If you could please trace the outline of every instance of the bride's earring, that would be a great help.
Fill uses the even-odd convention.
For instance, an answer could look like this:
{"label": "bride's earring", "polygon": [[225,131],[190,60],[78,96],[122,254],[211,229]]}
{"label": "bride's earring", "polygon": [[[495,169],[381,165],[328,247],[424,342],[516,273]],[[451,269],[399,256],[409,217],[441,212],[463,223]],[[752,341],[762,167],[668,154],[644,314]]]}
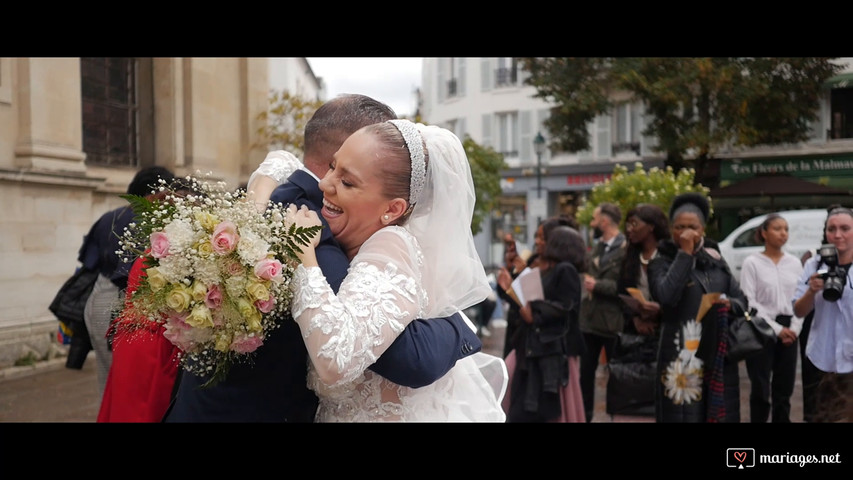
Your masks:
{"label": "bride's earring", "polygon": [[386,215],[383,215],[383,220],[386,222],[384,223],[388,223],[388,222],[390,218],[388,214],[384,214]]}

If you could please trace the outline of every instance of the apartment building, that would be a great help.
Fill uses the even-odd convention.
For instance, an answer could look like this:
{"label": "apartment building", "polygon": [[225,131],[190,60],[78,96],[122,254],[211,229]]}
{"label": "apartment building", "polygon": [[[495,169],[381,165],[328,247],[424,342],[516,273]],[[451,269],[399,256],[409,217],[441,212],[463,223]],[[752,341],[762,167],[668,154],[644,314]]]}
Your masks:
{"label": "apartment building", "polygon": [[[583,152],[551,152],[547,147],[537,154],[535,139],[549,143],[547,130],[543,126],[551,105],[533,96],[536,89],[524,85],[525,73],[512,57],[434,57],[424,59],[420,112],[424,121],[451,129],[461,138],[468,135],[477,142],[503,154],[508,167],[501,175],[502,195],[500,203],[474,240],[486,267],[502,263],[502,234],[509,231],[530,248],[539,220],[558,213],[573,214],[595,184],[611,176],[615,164],[622,164],[632,171],[637,161],[647,168],[664,166],[664,156],[653,151],[656,141],[641,134],[648,120],[641,104],[617,98],[613,111],[597,117],[588,127],[592,148]],[[741,220],[767,211],[795,208],[819,208],[834,202],[850,204],[850,194],[853,189],[853,56],[840,59],[846,70],[826,82],[818,119],[812,126],[812,138],[803,144],[745,149],[729,149],[718,154],[721,188],[712,193],[722,234],[732,230]]]}

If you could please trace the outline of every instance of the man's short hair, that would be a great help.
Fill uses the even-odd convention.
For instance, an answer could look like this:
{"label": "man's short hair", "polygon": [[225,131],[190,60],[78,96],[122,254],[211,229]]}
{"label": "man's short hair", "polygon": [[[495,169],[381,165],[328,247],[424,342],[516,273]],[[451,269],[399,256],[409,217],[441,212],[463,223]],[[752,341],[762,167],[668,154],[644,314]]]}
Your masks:
{"label": "man's short hair", "polygon": [[608,202],[603,202],[598,205],[600,213],[608,216],[614,224],[619,225],[621,218],[621,210],[618,205]]}
{"label": "man's short hair", "polygon": [[356,94],[342,94],[326,102],[318,108],[306,124],[304,132],[304,150],[306,155],[331,156],[352,133],[367,125],[378,123],[397,118],[395,112],[387,105],[366,95]]}

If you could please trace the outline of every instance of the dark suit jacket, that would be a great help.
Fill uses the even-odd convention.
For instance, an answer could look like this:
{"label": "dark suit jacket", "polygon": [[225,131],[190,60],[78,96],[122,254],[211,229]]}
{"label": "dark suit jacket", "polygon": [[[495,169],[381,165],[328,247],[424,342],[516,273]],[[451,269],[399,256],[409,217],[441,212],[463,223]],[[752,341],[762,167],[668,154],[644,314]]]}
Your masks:
{"label": "dark suit jacket", "polygon": [[[253,363],[233,366],[225,380],[210,388],[199,388],[207,379],[183,371],[174,402],[163,421],[169,422],[313,422],[318,399],[306,385],[308,356],[298,325],[290,318],[272,332],[255,354]],[[414,320],[370,369],[399,384],[414,387],[426,385],[441,377],[454,366],[456,361],[482,349],[481,342],[458,313],[446,319]],[[315,179],[305,171],[298,170],[289,177],[288,182],[276,188],[270,199],[285,204],[305,205],[318,212],[322,205],[322,194]],[[316,250],[319,264],[332,288],[337,291],[349,268],[349,260],[331,234],[324,218],[319,216],[325,227],[322,231],[320,243]]]}
{"label": "dark suit jacket", "polygon": [[119,241],[123,231],[134,219],[134,213],[129,204],[104,213],[90,228],[79,251],[78,259],[86,268],[97,271],[109,279],[121,289],[126,289],[130,267],[133,262],[126,262],[115,252],[122,249]]}
{"label": "dark suit jacket", "polygon": [[596,279],[596,284],[592,296],[584,294],[581,302],[580,317],[580,328],[582,332],[595,334],[608,337],[613,337],[624,329],[623,302],[618,296],[618,281],[627,246],[624,234],[619,233],[614,239],[610,249],[606,253],[600,252],[597,247],[589,257],[587,273]]}

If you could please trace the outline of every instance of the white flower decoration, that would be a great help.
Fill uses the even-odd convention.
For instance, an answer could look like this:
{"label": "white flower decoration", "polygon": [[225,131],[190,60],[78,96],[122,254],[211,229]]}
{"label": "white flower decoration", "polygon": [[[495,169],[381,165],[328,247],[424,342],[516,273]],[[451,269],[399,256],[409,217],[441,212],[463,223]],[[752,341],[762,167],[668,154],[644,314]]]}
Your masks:
{"label": "white flower decoration", "polygon": [[702,377],[703,373],[700,360],[698,366],[693,362],[683,362],[679,357],[668,365],[663,379],[663,383],[665,387],[665,395],[672,400],[674,404],[678,405],[687,404],[700,400],[702,395]]}

